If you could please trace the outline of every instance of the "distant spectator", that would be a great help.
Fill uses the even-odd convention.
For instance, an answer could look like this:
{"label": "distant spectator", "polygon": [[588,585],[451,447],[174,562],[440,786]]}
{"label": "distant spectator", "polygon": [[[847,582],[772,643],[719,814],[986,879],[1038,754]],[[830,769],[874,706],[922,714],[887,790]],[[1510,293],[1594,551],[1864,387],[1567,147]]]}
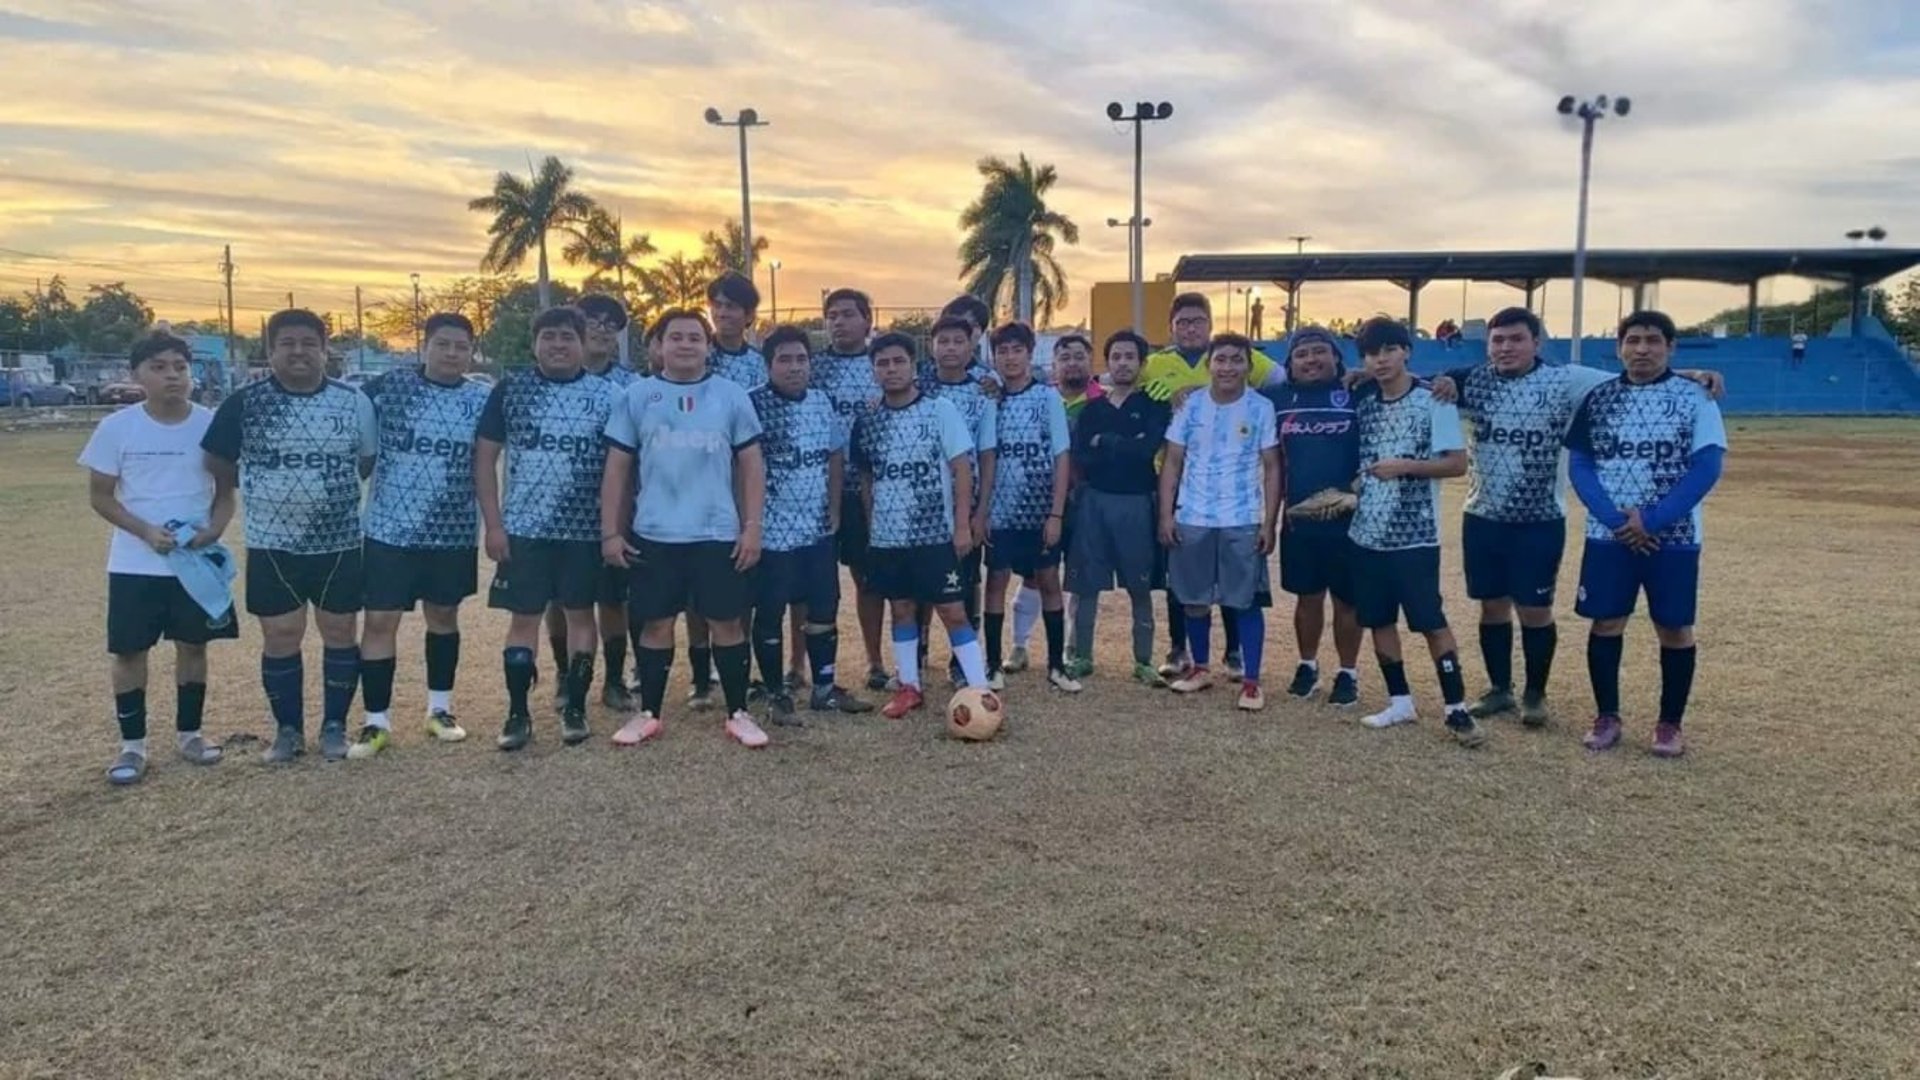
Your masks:
{"label": "distant spectator", "polygon": [[1457,345],[1462,335],[1460,328],[1453,320],[1449,318],[1440,323],[1435,329],[1434,338],[1450,349]]}
{"label": "distant spectator", "polygon": [[1803,363],[1809,339],[1806,333],[1797,331],[1791,335],[1791,366],[1795,369],[1800,368]]}

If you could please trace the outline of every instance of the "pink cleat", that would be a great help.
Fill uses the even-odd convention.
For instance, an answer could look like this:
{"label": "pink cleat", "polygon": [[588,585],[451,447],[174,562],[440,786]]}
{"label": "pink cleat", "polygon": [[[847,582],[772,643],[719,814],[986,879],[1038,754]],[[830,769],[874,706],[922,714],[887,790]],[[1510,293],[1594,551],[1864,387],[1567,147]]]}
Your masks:
{"label": "pink cleat", "polygon": [[649,712],[643,711],[634,715],[612,735],[611,740],[614,745],[621,747],[633,747],[657,737],[663,732],[663,723]]}
{"label": "pink cleat", "polygon": [[769,737],[758,725],[749,713],[743,710],[735,713],[726,720],[724,729],[726,736],[744,747],[752,749],[763,748],[769,744]]}

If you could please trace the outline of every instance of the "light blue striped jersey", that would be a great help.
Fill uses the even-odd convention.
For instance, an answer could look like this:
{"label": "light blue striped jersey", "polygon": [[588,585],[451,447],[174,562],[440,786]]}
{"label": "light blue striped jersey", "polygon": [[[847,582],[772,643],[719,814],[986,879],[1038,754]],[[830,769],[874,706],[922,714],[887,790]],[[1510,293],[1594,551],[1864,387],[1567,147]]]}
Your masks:
{"label": "light blue striped jersey", "polygon": [[1586,394],[1611,376],[1599,369],[1580,366],[1546,366],[1537,361],[1530,371],[1513,377],[1500,374],[1490,363],[1449,373],[1458,387],[1458,410],[1471,432],[1466,512],[1485,519],[1506,522],[1557,521],[1565,516],[1563,439],[1576,409]]}
{"label": "light blue striped jersey", "polygon": [[1360,487],[1358,504],[1349,528],[1349,537],[1358,545],[1378,552],[1439,546],[1438,520],[1441,487],[1438,479],[1405,476],[1381,480],[1368,472],[1378,462],[1392,459],[1431,460],[1447,452],[1465,450],[1456,406],[1438,402],[1426,386],[1417,382],[1396,400],[1385,400],[1375,388],[1364,391],[1355,408],[1360,434]]}
{"label": "light blue striped jersey", "polygon": [[1183,447],[1183,467],[1177,496],[1176,519],[1181,524],[1210,528],[1239,528],[1261,525],[1264,500],[1263,452],[1277,447],[1276,414],[1272,403],[1258,392],[1246,390],[1233,402],[1217,403],[1209,389],[1200,389],[1189,395],[1167,429],[1167,442]]}
{"label": "light blue striped jersey", "polygon": [[709,353],[709,372],[733,382],[750,391],[766,384],[769,379],[769,370],[767,362],[761,351],[749,344],[743,344],[742,349],[736,352],[726,350],[716,344]]}
{"label": "light blue striped jersey", "polygon": [[1042,528],[1053,507],[1054,470],[1058,459],[1072,450],[1064,402],[1053,388],[1033,382],[1019,392],[1002,392],[996,419],[996,476],[989,516],[990,525],[994,530],[1036,531]]}
{"label": "light blue striped jersey", "polygon": [[639,486],[632,529],[640,536],[660,543],[731,542],[739,537],[741,519],[735,493],[735,456],[761,438],[761,426],[746,390],[733,382],[708,374],[693,382],[679,382],[663,377],[646,378],[627,387],[604,426],[607,440],[636,455]]}
{"label": "light blue striped jersey", "polygon": [[375,457],[378,439],[372,403],[362,392],[329,379],[312,392],[295,393],[270,376],[248,384],[220,405],[202,441],[203,450],[238,466],[247,547],[297,554],[329,554],[358,548],[362,543],[360,462]]}
{"label": "light blue striped jersey", "polygon": [[833,410],[823,394],[808,390],[798,399],[786,397],[768,383],[751,392],[750,398],[763,430],[761,445],[766,464],[766,490],[763,531],[765,549],[773,551],[792,551],[811,546],[830,535],[828,495],[829,469],[833,454],[845,451]]}
{"label": "light blue striped jersey", "polygon": [[[1670,371],[1654,382],[1636,385],[1620,375],[1590,392],[1576,413],[1566,438],[1566,446],[1592,456],[1602,485],[1618,510],[1645,509],[1662,500],[1688,471],[1693,455],[1707,447],[1727,448],[1727,436],[1720,411],[1703,387]],[[1696,504],[1691,513],[1656,536],[1663,548],[1693,548],[1702,543],[1702,507]],[[1611,532],[1593,515],[1588,516],[1585,535],[1590,540],[1612,540]]]}
{"label": "light blue striped jersey", "polygon": [[973,445],[959,411],[949,402],[918,393],[910,403],[895,408],[882,403],[859,418],[854,429],[850,455],[872,479],[871,547],[889,549],[952,543],[954,536],[954,508],[951,463],[967,456]]}
{"label": "light blue striped jersey", "polygon": [[475,547],[478,527],[473,475],[472,452],[479,418],[490,392],[489,387],[463,379],[453,384],[436,383],[413,367],[389,372],[365,383],[361,389],[373,403],[380,443],[366,503],[365,536],[380,543],[411,549],[470,549]]}
{"label": "light blue striped jersey", "polygon": [[600,492],[606,453],[602,435],[617,390],[609,380],[582,370],[566,381],[550,378],[536,367],[510,372],[493,388],[482,411],[476,437],[503,445],[506,459],[505,487],[502,496],[503,525],[510,535],[524,538],[599,542],[600,532]]}

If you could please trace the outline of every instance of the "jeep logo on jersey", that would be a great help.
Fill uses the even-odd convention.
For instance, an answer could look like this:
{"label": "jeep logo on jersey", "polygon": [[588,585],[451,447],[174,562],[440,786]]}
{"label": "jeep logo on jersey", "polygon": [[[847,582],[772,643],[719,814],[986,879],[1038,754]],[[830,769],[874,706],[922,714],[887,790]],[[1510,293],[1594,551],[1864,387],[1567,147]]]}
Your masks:
{"label": "jeep logo on jersey", "polygon": [[1687,452],[1686,448],[1675,442],[1653,439],[1635,441],[1622,439],[1605,433],[1596,433],[1593,439],[1594,453],[1597,458],[1631,461],[1636,460],[1650,461],[1657,464],[1684,459]]}
{"label": "jeep logo on jersey", "polygon": [[599,436],[569,435],[560,435],[532,430],[520,434],[512,444],[515,449],[573,456],[581,456],[599,449],[603,444]]}
{"label": "jeep logo on jersey", "polygon": [[1004,460],[1038,460],[1050,456],[1047,446],[1033,442],[1002,442],[999,447],[999,459]]}
{"label": "jeep logo on jersey", "polygon": [[452,459],[456,464],[470,458],[471,444],[465,441],[445,438],[434,438],[402,431],[383,433],[380,449],[391,452]]}
{"label": "jeep logo on jersey", "polygon": [[1499,427],[1484,419],[1475,425],[1475,437],[1477,442],[1495,446],[1512,446],[1528,451],[1540,450],[1552,445],[1557,445],[1557,438],[1550,432],[1537,429]]}
{"label": "jeep logo on jersey", "polygon": [[805,449],[795,445],[782,449],[770,463],[774,467],[789,470],[816,468],[828,464],[832,452],[826,448]]}
{"label": "jeep logo on jersey", "polygon": [[882,465],[875,473],[876,479],[884,481],[895,480],[904,480],[916,483],[932,479],[936,474],[936,468],[932,463],[921,461],[915,462],[890,462]]}
{"label": "jeep logo on jersey", "polygon": [[342,455],[321,451],[283,451],[275,449],[266,451],[258,460],[250,460],[246,463],[251,467],[268,470],[313,470],[336,471],[351,469],[356,467],[355,459]]}

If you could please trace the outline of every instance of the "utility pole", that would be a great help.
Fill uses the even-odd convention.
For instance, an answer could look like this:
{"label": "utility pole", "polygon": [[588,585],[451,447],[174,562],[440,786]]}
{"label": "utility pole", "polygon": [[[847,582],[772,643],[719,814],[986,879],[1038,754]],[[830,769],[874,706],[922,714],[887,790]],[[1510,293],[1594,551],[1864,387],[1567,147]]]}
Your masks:
{"label": "utility pole", "polygon": [[292,309],[295,307],[294,294],[290,289],[286,295],[286,305],[288,309]]}
{"label": "utility pole", "polygon": [[424,357],[424,343],[423,328],[421,318],[421,302],[420,275],[415,271],[411,276],[413,295],[413,322],[416,334],[416,363],[423,363]]}
{"label": "utility pole", "polygon": [[231,254],[231,244],[223,246],[223,259],[221,267],[225,290],[225,318],[227,364],[234,364],[235,350],[235,334],[233,288],[233,277],[235,269]]}
{"label": "utility pole", "polygon": [[362,371],[365,367],[365,349],[363,317],[362,287],[356,284],[354,295],[355,300],[356,338],[357,351],[359,355],[356,367]]}

